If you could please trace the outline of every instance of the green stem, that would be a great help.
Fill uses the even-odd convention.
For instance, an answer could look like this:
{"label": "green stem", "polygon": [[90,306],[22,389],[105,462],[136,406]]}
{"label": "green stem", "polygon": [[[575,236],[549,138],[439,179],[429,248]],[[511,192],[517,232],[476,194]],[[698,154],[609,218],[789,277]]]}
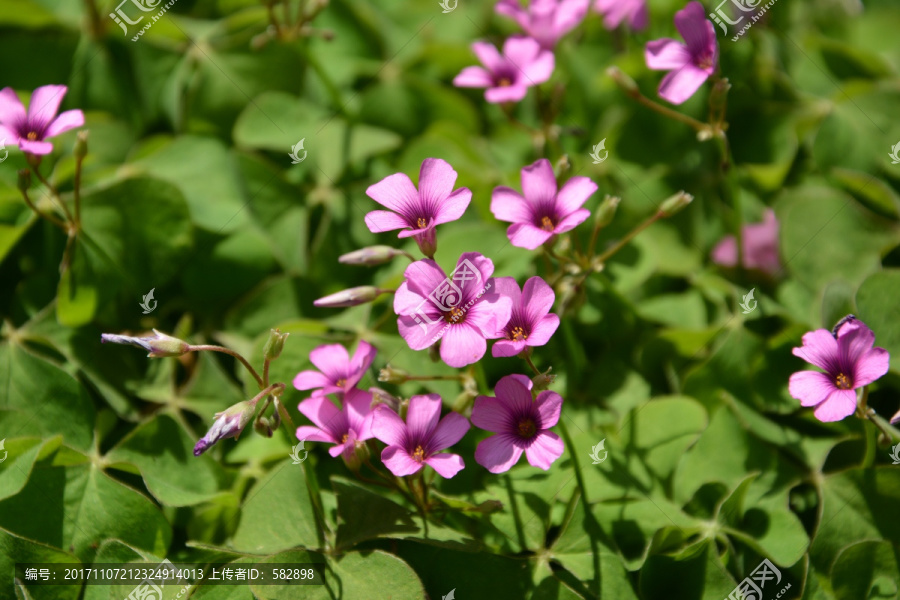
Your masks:
{"label": "green stem", "polygon": [[664,214],[658,210],[655,214],[647,219],[632,230],[615,245],[603,253],[597,260],[598,262],[603,263],[607,261],[610,257],[620,250],[635,237],[641,232],[661,218]]}
{"label": "green stem", "polygon": [[649,99],[638,91],[634,91],[628,95],[644,106],[662,115],[686,124],[690,126],[699,132],[704,131],[710,131],[709,125],[679,112],[659,104]]}
{"label": "green stem", "polygon": [[[261,389],[266,387],[264,382],[257,372],[244,357],[235,351],[225,347],[212,345],[191,345],[188,351],[211,351],[223,353],[231,356],[239,360],[255,379]],[[284,384],[273,384],[283,386],[284,388]]]}
{"label": "green stem", "polygon": [[40,217],[52,223],[58,227],[64,232],[68,234],[68,227],[62,220],[51,214],[46,214],[41,211],[33,204],[25,190],[22,190],[23,197],[26,203],[33,212]]}

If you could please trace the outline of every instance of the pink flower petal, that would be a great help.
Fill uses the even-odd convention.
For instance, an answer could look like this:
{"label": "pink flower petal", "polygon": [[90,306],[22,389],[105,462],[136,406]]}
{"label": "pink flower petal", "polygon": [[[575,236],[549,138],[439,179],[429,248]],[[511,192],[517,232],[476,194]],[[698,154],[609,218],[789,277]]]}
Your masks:
{"label": "pink flower petal", "polygon": [[407,439],[407,427],[400,417],[387,406],[382,404],[377,407],[373,410],[374,416],[372,420],[371,429],[374,436],[375,437],[389,446],[394,447],[402,447],[406,445]]}
{"label": "pink flower petal", "polygon": [[57,113],[60,105],[67,91],[67,87],[63,85],[48,85],[37,88],[33,93],[29,102],[28,115],[29,124],[36,130],[43,132],[53,120]]}
{"label": "pink flower petal", "polygon": [[852,390],[836,390],[823,402],[818,406],[814,412],[814,416],[819,420],[823,422],[832,422],[841,420],[851,415],[855,412],[857,404],[856,393]]}
{"label": "pink flower petal", "polygon": [[[352,443],[339,443],[329,448],[328,452],[332,457],[336,457],[342,454],[346,450],[353,448],[353,444]],[[349,442],[349,432],[348,434],[348,442]]]}
{"label": "pink flower petal", "polygon": [[424,460],[424,462],[433,468],[438,474],[447,479],[451,478],[464,468],[464,462],[460,456],[456,454],[443,453],[434,455]]}
{"label": "pink flower petal", "polygon": [[789,392],[792,397],[800,401],[801,406],[808,407],[817,405],[824,401],[831,393],[837,389],[835,383],[828,374],[816,371],[801,371],[792,374],[789,380]]}
{"label": "pink flower petal", "polygon": [[534,163],[521,169],[521,179],[523,194],[531,206],[550,201],[556,196],[557,190],[557,185],[551,162],[546,159],[540,159]]}
{"label": "pink flower petal", "polygon": [[802,347],[792,349],[792,354],[828,372],[835,372],[839,371],[837,362],[839,356],[838,343],[829,331],[823,328],[807,333],[802,337]]}
{"label": "pink flower petal", "polygon": [[648,68],[655,70],[670,70],[679,69],[689,64],[691,60],[691,56],[686,46],[682,43],[670,38],[662,38],[664,39],[655,40],[648,42],[645,47],[645,61]]}
{"label": "pink flower petal", "polygon": [[84,125],[84,116],[82,111],[77,109],[63,112],[50,124],[44,133],[45,138],[53,137],[67,131]]}
{"label": "pink flower petal", "polygon": [[486,90],[485,95],[485,99],[491,103],[496,103],[517,102],[523,99],[527,93],[527,86],[520,84],[508,85],[510,86],[493,87]]}
{"label": "pink flower petal", "polygon": [[579,209],[563,218],[556,226],[553,233],[564,233],[573,229],[582,223],[590,217],[590,211],[586,209]]}
{"label": "pink flower petal", "polygon": [[475,452],[475,458],[476,462],[495,474],[505,472],[517,463],[522,454],[523,449],[515,445],[513,437],[503,434],[497,434],[486,439],[479,443]]}
{"label": "pink flower petal", "polygon": [[439,267],[435,261],[428,259],[421,259],[410,264],[404,271],[404,276],[408,283],[409,291],[419,293],[422,297],[427,297],[436,289],[443,284],[447,277],[443,270]]}
{"label": "pink flower petal", "polygon": [[14,130],[9,127],[0,124],[0,142],[7,144],[14,145],[18,145],[19,141],[19,136]]}
{"label": "pink flower petal", "polygon": [[529,21],[527,12],[522,7],[518,0],[499,0],[495,6],[495,13],[514,19],[521,28],[525,28]]}
{"label": "pink flower petal", "polygon": [[457,177],[457,173],[450,164],[441,159],[433,158],[426,158],[421,165],[418,185],[420,202],[429,205],[437,207],[452,193]]}
{"label": "pink flower petal", "polygon": [[552,288],[540,277],[535,276],[528,279],[523,287],[521,295],[521,299],[517,304],[521,306],[524,314],[528,321],[535,321],[543,317],[548,314],[555,300],[555,294]]}
{"label": "pink flower petal", "polygon": [[714,248],[711,253],[712,260],[717,264],[728,267],[734,267],[737,263],[737,246],[735,236],[725,236]]}
{"label": "pink flower petal", "polygon": [[564,443],[554,432],[544,431],[536,436],[529,447],[525,451],[528,462],[533,466],[544,470],[548,470],[553,462],[561,456],[564,450]]}
{"label": "pink flower petal", "polygon": [[348,375],[349,357],[347,350],[341,344],[329,344],[318,347],[311,351],[309,357],[311,362],[334,383]]}
{"label": "pink flower petal", "polygon": [[573,29],[583,20],[587,13],[589,6],[589,0],[561,0],[558,4],[553,20],[553,28],[557,36],[560,37]]}
{"label": "pink flower petal", "polygon": [[494,266],[492,260],[477,252],[467,252],[462,254],[458,260],[455,271],[457,275],[461,274],[460,266],[467,262],[474,266],[479,272],[481,276],[481,282],[477,282],[476,288],[476,293],[480,292],[484,285],[494,272]]}
{"label": "pink flower petal", "polygon": [[410,475],[416,473],[423,467],[423,463],[418,462],[411,457],[403,448],[396,446],[389,446],[383,450],[381,457],[384,464],[394,475],[400,477]]}
{"label": "pink flower petal", "polygon": [[838,333],[838,338],[837,340],[840,354],[843,360],[840,362],[854,364],[874,346],[875,334],[862,322],[857,319],[848,322],[843,325]]}
{"label": "pink flower petal", "polygon": [[471,418],[472,423],[477,427],[484,430],[497,433],[503,433],[510,430],[513,413],[503,400],[494,397],[486,396],[478,396],[475,401],[472,411]]}
{"label": "pink flower petal", "polygon": [[547,343],[558,328],[560,320],[557,314],[548,314],[540,319],[532,329],[526,342],[528,346],[541,346]]}
{"label": "pink flower petal", "polygon": [[882,377],[888,372],[890,364],[890,354],[883,348],[873,348],[864,355],[856,362],[853,377],[853,383],[854,387],[863,387]]}
{"label": "pink flower petal", "polygon": [[494,82],[490,72],[481,67],[475,66],[470,66],[463,69],[453,80],[453,85],[457,87],[486,88],[492,86]]}
{"label": "pink flower petal", "polygon": [[297,390],[307,390],[321,388],[330,385],[331,381],[323,374],[317,371],[310,370],[306,370],[297,374],[292,383]]}
{"label": "pink flower petal", "polygon": [[573,177],[566,182],[557,195],[556,202],[559,210],[562,215],[568,215],[576,211],[581,208],[591,195],[595,193],[598,187],[592,180],[587,177]]}
{"label": "pink flower petal", "polygon": [[419,194],[409,177],[403,173],[397,173],[387,177],[367,188],[366,194],[381,205],[402,215],[407,219],[412,221],[420,215],[416,215],[419,202]]}
{"label": "pink flower petal", "polygon": [[495,339],[503,336],[502,330],[510,320],[512,311],[512,299],[496,294],[486,294],[467,311],[464,323],[479,332],[481,337],[488,339]]}
{"label": "pink flower petal", "polygon": [[20,149],[24,152],[36,155],[45,155],[51,153],[53,149],[52,143],[43,141],[32,141],[25,138],[19,138],[18,144]]}
{"label": "pink flower petal", "polygon": [[372,345],[365,341],[361,340],[349,366],[349,374],[346,385],[349,387],[356,385],[373,361],[378,351]]}
{"label": "pink flower petal", "polygon": [[406,420],[410,444],[417,443],[423,443],[428,440],[439,422],[442,403],[439,394],[415,395],[410,400]]}
{"label": "pink flower petal", "polygon": [[473,51],[479,60],[490,72],[494,72],[506,64],[496,47],[489,43],[483,42],[474,42],[471,47]]}
{"label": "pink flower petal", "polygon": [[503,50],[503,54],[512,64],[518,71],[524,71],[529,64],[536,59],[541,52],[540,44],[532,38],[524,36],[511,36],[504,41]]}
{"label": "pink flower petal", "polygon": [[485,339],[474,326],[464,323],[451,325],[444,333],[440,349],[441,359],[449,366],[456,368],[463,367],[476,362],[484,356],[487,346]]}
{"label": "pink flower petal", "polygon": [[455,191],[446,198],[437,208],[437,212],[435,218],[435,224],[441,224],[457,220],[461,218],[471,201],[472,197],[472,192],[467,188],[460,188]]}
{"label": "pink flower petal", "polygon": [[23,124],[26,118],[26,112],[24,107],[14,90],[9,87],[5,87],[0,92],[0,123],[1,123],[15,130]]}
{"label": "pink flower petal", "polygon": [[684,8],[676,13],[674,19],[676,27],[685,41],[690,52],[695,56],[709,50],[711,45],[714,49],[716,45],[715,29],[710,21],[706,17],[705,9],[700,2],[691,1]]}
{"label": "pink flower petal", "polygon": [[513,306],[521,304],[522,292],[514,277],[498,277],[493,279],[493,291],[502,296],[508,297],[511,301]]}
{"label": "pink flower petal", "polygon": [[363,441],[373,437],[371,430],[371,424],[373,417],[371,406],[372,396],[370,392],[355,388],[351,388],[346,394],[343,402],[344,406],[343,410],[347,416],[348,424],[348,428],[352,430],[356,433],[356,439]]}
{"label": "pink flower petal", "polygon": [[541,419],[541,429],[548,429],[556,425],[560,417],[563,400],[559,394],[552,391],[546,390],[539,393],[534,403],[539,415]]}
{"label": "pink flower petal", "polygon": [[658,92],[659,96],[674,104],[681,104],[691,97],[709,77],[708,73],[690,64],[676,70],[669,72],[663,79],[660,84]]}
{"label": "pink flower petal", "polygon": [[365,222],[367,226],[372,233],[378,233],[411,227],[406,219],[399,214],[394,212],[381,210],[377,210],[366,213]]}
{"label": "pink flower petal", "polygon": [[335,439],[325,432],[316,427],[310,426],[301,426],[297,428],[296,435],[298,440],[336,443]]}
{"label": "pink flower petal", "polygon": [[418,315],[400,316],[397,321],[399,333],[407,343],[412,350],[422,350],[431,346],[443,336],[449,328],[449,324],[445,322],[440,314],[434,311],[419,313]]}
{"label": "pink flower petal", "polygon": [[492,348],[492,357],[509,357],[516,356],[525,350],[527,343],[523,340],[510,340],[505,339],[495,342]]}
{"label": "pink flower petal", "polygon": [[300,412],[314,423],[320,429],[328,434],[335,440],[340,440],[348,428],[348,424],[346,416],[325,396],[319,396],[310,398],[301,402],[298,407]]}
{"label": "pink flower petal", "polygon": [[526,249],[533,250],[539,247],[552,237],[555,233],[538,228],[530,223],[515,223],[507,229],[508,237],[512,245]]}
{"label": "pink flower petal", "polygon": [[469,429],[470,425],[467,418],[455,412],[450,412],[441,420],[433,432],[430,440],[428,444],[428,451],[432,453],[438,452],[452,446],[461,440]]}
{"label": "pink flower petal", "polygon": [[490,209],[494,216],[499,220],[509,222],[531,222],[532,218],[532,211],[531,207],[519,193],[508,187],[503,186],[497,187],[493,190]]}
{"label": "pink flower petal", "polygon": [[520,377],[512,376],[505,376],[499,380],[495,387],[495,393],[498,399],[505,402],[511,414],[526,414],[531,412],[534,403],[530,389],[530,379],[526,385]]}

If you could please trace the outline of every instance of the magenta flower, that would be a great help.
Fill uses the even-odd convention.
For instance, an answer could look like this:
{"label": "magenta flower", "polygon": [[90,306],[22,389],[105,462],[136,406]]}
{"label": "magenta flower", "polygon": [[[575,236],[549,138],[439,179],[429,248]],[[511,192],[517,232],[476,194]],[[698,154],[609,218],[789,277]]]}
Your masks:
{"label": "magenta flower", "polygon": [[454,78],[453,84],[458,87],[488,88],[485,93],[485,99],[492,103],[518,102],[524,98],[527,92],[527,88],[545,82],[550,78],[555,66],[554,56],[552,52],[545,49],[534,39],[520,36],[512,36],[505,41],[502,56],[493,45],[483,42],[472,43],[472,49],[485,68],[474,66],[467,67]]}
{"label": "magenta flower", "polygon": [[314,396],[301,402],[298,407],[301,413],[311,420],[316,426],[301,426],[297,428],[296,435],[299,440],[327,442],[335,445],[328,450],[332,458],[344,454],[347,459],[354,453],[356,441],[364,441],[373,437],[372,428],[373,413],[371,409],[372,393],[357,389],[351,389],[343,399],[343,408],[339,410],[326,396]]}
{"label": "magenta flower", "polygon": [[53,144],[45,140],[84,124],[84,116],[81,110],[69,110],[57,116],[57,112],[68,87],[61,85],[48,85],[37,88],[32,94],[27,112],[15,92],[9,86],[0,91],[0,141],[5,139],[6,143],[16,143],[23,152],[38,155],[47,155],[53,150]]}
{"label": "magenta flower", "polygon": [[833,333],[825,329],[819,329],[805,334],[802,339],[803,347],[793,349],[793,354],[826,371],[802,371],[792,374],[789,381],[789,392],[792,397],[799,400],[803,407],[815,407],[814,416],[822,422],[838,421],[854,413],[857,405],[856,389],[866,386],[886,374],[889,368],[890,355],[884,348],[873,348],[875,335],[864,323],[851,316],[838,324]]}
{"label": "magenta flower", "polygon": [[436,394],[413,396],[409,402],[406,423],[386,405],[379,405],[374,411],[372,430],[375,437],[389,446],[382,451],[382,461],[395,476],[404,476],[417,473],[426,463],[444,478],[451,478],[464,468],[464,461],[459,455],[439,452],[455,444],[463,437],[470,427],[468,419],[453,411],[440,420],[441,398]]}
{"label": "magenta flower", "polygon": [[589,5],[589,0],[531,0],[526,10],[517,0],[499,0],[495,6],[495,11],[516,21],[526,34],[538,42],[543,49],[552,50],[560,38],[579,24],[586,15]]}
{"label": "magenta flower", "polygon": [[465,211],[471,200],[472,194],[468,188],[453,189],[458,173],[443,159],[427,158],[421,165],[418,191],[405,173],[393,174],[370,186],[365,193],[390,211],[381,210],[369,212],[364,219],[373,234],[402,228],[398,238],[414,237],[423,253],[431,258],[436,250],[435,226],[459,219]]}
{"label": "magenta flower", "polygon": [[[773,210],[766,208],[762,223],[743,225],[742,232],[743,260],[744,268],[760,270],[770,275],[776,275],[781,269],[778,240],[779,228],[779,223]],[[711,258],[715,263],[729,267],[736,266],[738,259],[737,254],[737,244],[734,236],[726,236],[716,245],[711,254]]]}
{"label": "magenta flower", "polygon": [[617,28],[624,20],[628,19],[631,30],[639,31],[645,29],[648,23],[648,14],[646,0],[596,0],[594,7],[596,11],[603,15],[604,19],[604,26],[609,30]]}
{"label": "magenta flower", "polygon": [[473,424],[482,429],[496,433],[478,444],[475,454],[476,461],[493,473],[505,472],[517,463],[524,450],[528,463],[546,471],[554,461],[562,455],[564,444],[556,434],[547,430],[558,422],[563,400],[558,393],[546,390],[539,393],[536,400],[532,400],[532,381],[525,375],[511,375],[502,378],[495,387],[496,397],[479,396],[475,402],[471,418]]}
{"label": "magenta flower", "polygon": [[649,69],[670,71],[661,81],[658,92],[661,97],[674,104],[681,104],[693,95],[715,70],[718,58],[718,47],[713,24],[707,20],[703,6],[698,1],[693,1],[675,15],[675,24],[687,44],[668,38],[648,42],[645,49],[645,59]]}
{"label": "magenta flower", "polygon": [[512,311],[510,320],[498,334],[502,339],[493,345],[491,354],[495,357],[504,357],[515,356],[530,346],[541,346],[546,344],[559,326],[560,321],[558,315],[549,313],[555,299],[555,295],[551,287],[540,277],[535,276],[527,280],[522,291],[513,277],[495,278],[498,291],[512,300]]}
{"label": "magenta flower", "polygon": [[404,274],[406,279],[395,292],[394,309],[398,316],[398,330],[413,351],[425,349],[441,339],[440,356],[450,367],[462,367],[480,360],[486,352],[486,339],[494,339],[510,318],[513,300],[498,293],[492,276],[494,266],[491,260],[478,253],[471,252],[462,254],[449,278],[433,260],[423,259],[410,264]]}
{"label": "magenta flower", "polygon": [[555,235],[569,231],[587,219],[591,212],[581,207],[598,188],[588,177],[572,177],[557,194],[557,183],[549,159],[540,159],[521,170],[521,180],[524,197],[511,188],[502,186],[495,188],[492,195],[491,211],[498,220],[514,223],[506,230],[511,243],[516,246],[533,250],[546,242]]}
{"label": "magenta flower", "polygon": [[310,352],[310,360],[320,371],[308,370],[300,372],[293,380],[294,387],[299,390],[314,390],[312,397],[318,397],[333,393],[343,394],[353,389],[360,380],[372,362],[377,352],[375,348],[365,341],[361,341],[351,361],[346,349],[339,344],[323,345]]}

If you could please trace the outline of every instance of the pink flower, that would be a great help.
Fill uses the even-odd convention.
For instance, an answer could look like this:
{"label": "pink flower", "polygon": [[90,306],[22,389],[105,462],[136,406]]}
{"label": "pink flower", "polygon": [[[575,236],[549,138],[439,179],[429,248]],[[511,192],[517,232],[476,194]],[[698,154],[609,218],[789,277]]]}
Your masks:
{"label": "pink flower", "polygon": [[382,451],[382,461],[395,476],[404,476],[417,473],[426,463],[444,478],[451,478],[464,468],[464,461],[459,455],[439,452],[455,444],[463,437],[470,427],[468,419],[453,411],[440,420],[441,398],[436,394],[414,396],[410,399],[406,423],[386,405],[376,406],[372,428],[375,437],[389,446]]}
{"label": "pink flower", "polygon": [[13,90],[7,87],[0,91],[0,140],[5,139],[7,143],[16,143],[23,152],[38,155],[47,155],[53,150],[52,144],[45,140],[84,124],[84,117],[81,110],[69,110],[57,116],[58,109],[67,91],[67,87],[62,85],[48,85],[37,88],[32,94],[27,113],[23,105]]}
{"label": "pink flower", "polygon": [[527,9],[522,8],[518,0],[499,0],[495,6],[495,11],[516,21],[526,34],[537,41],[543,49],[551,50],[557,43],[560,38],[579,24],[586,15],[590,0],[531,0]]}
{"label": "pink flower", "polygon": [[718,47],[713,24],[707,20],[703,6],[698,1],[693,1],[675,15],[675,24],[687,44],[668,38],[648,42],[645,51],[645,59],[649,69],[670,71],[662,80],[658,92],[661,97],[674,104],[681,104],[693,95],[715,70],[718,57]]}
{"label": "pink flower", "polygon": [[530,465],[546,470],[562,454],[564,447],[562,440],[554,433],[547,430],[558,422],[563,400],[558,393],[544,390],[533,401],[531,391],[532,381],[525,375],[511,375],[502,378],[495,387],[496,397],[479,396],[475,402],[471,418],[473,424],[482,429],[497,433],[478,444],[475,454],[476,461],[493,473],[505,472],[517,463],[524,451]]}
{"label": "pink flower", "polygon": [[343,394],[353,389],[360,380],[372,362],[377,352],[375,348],[365,341],[361,340],[352,360],[343,346],[336,344],[319,346],[310,353],[310,361],[322,372],[310,370],[300,372],[293,380],[294,387],[299,390],[307,390],[314,389],[312,397],[318,397],[333,393]]}
{"label": "pink flower", "polygon": [[793,354],[826,371],[803,371],[792,374],[789,381],[789,391],[792,397],[799,400],[803,407],[816,406],[814,416],[822,422],[838,421],[854,413],[857,405],[856,389],[866,386],[886,374],[889,368],[889,354],[884,348],[873,348],[875,335],[864,323],[851,316],[838,324],[833,333],[825,329],[819,329],[805,334],[802,339],[803,347],[793,349]]}
{"label": "pink flower", "polygon": [[604,19],[604,26],[609,30],[617,28],[625,19],[629,19],[629,25],[631,29],[637,31],[645,29],[648,23],[648,14],[646,0],[596,0],[594,6],[595,10],[603,15]]}
{"label": "pink flower", "polygon": [[513,300],[498,293],[492,276],[494,266],[491,260],[478,253],[471,252],[462,254],[450,278],[446,277],[442,269],[432,260],[423,259],[410,264],[404,274],[406,281],[400,285],[395,294],[394,309],[398,316],[398,330],[412,350],[423,350],[443,338],[440,349],[441,359],[451,367],[462,367],[480,360],[486,352],[486,339],[493,339],[510,318]]}
{"label": "pink flower", "polygon": [[357,389],[351,389],[344,397],[343,408],[339,410],[326,396],[314,396],[301,402],[298,407],[300,412],[312,421],[316,426],[301,426],[297,428],[296,435],[299,440],[327,442],[335,445],[328,450],[332,458],[344,454],[348,460],[355,450],[355,442],[373,438],[372,423],[374,415],[370,408],[372,397],[371,393]]}
{"label": "pink flower", "polygon": [[[757,269],[771,275],[777,274],[781,269],[778,240],[779,224],[773,210],[766,208],[762,223],[745,225],[742,229],[743,260],[745,269]],[[737,244],[734,236],[726,236],[716,245],[711,254],[712,259],[715,263],[729,267],[737,265]]]}
{"label": "pink flower", "polygon": [[431,258],[436,250],[435,226],[459,219],[465,211],[471,200],[472,194],[468,188],[453,189],[458,173],[443,159],[427,158],[421,165],[418,191],[405,173],[393,174],[370,186],[366,192],[369,197],[390,210],[371,211],[364,220],[372,233],[403,229],[399,234],[398,238],[414,237],[423,253]]}
{"label": "pink flower", "polygon": [[490,43],[476,42],[471,47],[485,68],[475,66],[467,67],[455,77],[453,84],[458,87],[488,88],[485,93],[485,99],[492,103],[518,102],[524,98],[527,92],[527,88],[547,81],[553,72],[555,64],[553,52],[545,49],[534,39],[520,36],[512,36],[505,41],[502,55]]}
{"label": "pink flower", "polygon": [[535,276],[527,280],[523,289],[520,289],[514,278],[504,277],[495,279],[497,289],[503,295],[511,298],[513,306],[510,320],[497,336],[504,338],[493,345],[491,354],[495,357],[506,357],[518,355],[529,346],[541,346],[547,343],[560,324],[558,315],[549,313],[555,299],[555,295],[551,287],[540,277]]}
{"label": "pink flower", "polygon": [[511,243],[516,246],[533,250],[549,240],[552,236],[569,231],[587,219],[591,212],[581,207],[598,188],[588,177],[572,177],[557,194],[556,180],[549,159],[540,159],[521,170],[521,180],[524,197],[514,190],[503,186],[495,188],[492,195],[491,211],[498,220],[514,223],[506,230]]}

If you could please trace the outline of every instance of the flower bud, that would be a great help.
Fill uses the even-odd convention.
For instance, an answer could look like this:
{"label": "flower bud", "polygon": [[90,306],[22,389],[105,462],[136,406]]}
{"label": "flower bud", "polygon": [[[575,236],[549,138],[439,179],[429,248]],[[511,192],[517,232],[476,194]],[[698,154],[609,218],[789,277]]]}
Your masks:
{"label": "flower bud", "polygon": [[554,168],[554,172],[557,179],[559,179],[568,173],[571,169],[571,164],[569,158],[567,154],[563,154],[557,161]]}
{"label": "flower bud", "polygon": [[237,438],[252,418],[256,408],[256,404],[248,401],[242,401],[215,415],[215,421],[205,436],[198,441],[193,450],[194,456],[199,456],[209,448],[222,439],[230,437]]}
{"label": "flower bud", "polygon": [[263,355],[266,360],[274,360],[278,358],[282,352],[283,348],[284,342],[289,335],[289,333],[280,333],[278,328],[270,330],[270,335],[265,344],[263,350]]}
{"label": "flower bud", "polygon": [[436,233],[434,228],[430,229],[423,233],[413,236],[423,254],[430,259],[432,259],[437,247],[436,237]]}
{"label": "flower bud", "polygon": [[275,430],[270,422],[269,418],[265,417],[259,417],[254,423],[254,428],[257,433],[265,437],[271,438]]}
{"label": "flower bud", "polygon": [[367,390],[372,394],[372,401],[370,405],[370,409],[375,409],[378,405],[383,404],[387,406],[392,410],[396,412],[399,408],[400,400],[384,390],[375,387],[371,387]]}
{"label": "flower bud", "polygon": [[391,365],[386,365],[386,367],[380,370],[378,380],[381,382],[396,384],[403,384],[409,380],[409,375],[406,371],[389,366]]}
{"label": "flower bud", "polygon": [[339,257],[338,261],[343,264],[353,265],[374,266],[386,263],[396,257],[404,254],[404,252],[387,245],[378,245],[360,249],[343,255]]}
{"label": "flower bud", "polygon": [[171,357],[180,356],[191,351],[191,346],[187,342],[162,333],[155,329],[153,329],[155,336],[151,337],[135,337],[112,334],[101,334],[101,343],[114,343],[132,345],[144,349],[148,351],[148,357],[154,358],[161,357]]}
{"label": "flower bud", "polygon": [[618,206],[621,201],[621,197],[606,195],[604,199],[596,211],[595,216],[595,221],[594,225],[597,230],[608,225],[613,219]]}
{"label": "flower bud", "polygon": [[358,286],[360,287],[349,288],[314,301],[314,305],[318,307],[327,307],[331,308],[344,307],[349,307],[371,302],[381,294],[385,292],[373,286]]}
{"label": "flower bud", "polygon": [[669,217],[675,214],[692,202],[693,196],[682,191],[665,200],[658,211],[665,217]]}
{"label": "flower bud", "polygon": [[74,149],[74,154],[77,159],[83,159],[87,154],[88,150],[87,143],[88,131],[83,130],[77,133]]}
{"label": "flower bud", "polygon": [[623,72],[618,67],[612,66],[606,69],[607,75],[611,77],[619,87],[628,94],[632,96],[636,96],[640,94],[639,88],[634,80]]}
{"label": "flower bud", "polygon": [[533,391],[547,390],[555,380],[557,376],[550,374],[552,367],[549,367],[546,372],[539,374],[532,378],[533,387]]}
{"label": "flower bud", "polygon": [[23,192],[27,192],[30,188],[31,184],[31,171],[28,169],[22,169],[18,171],[18,189]]}

